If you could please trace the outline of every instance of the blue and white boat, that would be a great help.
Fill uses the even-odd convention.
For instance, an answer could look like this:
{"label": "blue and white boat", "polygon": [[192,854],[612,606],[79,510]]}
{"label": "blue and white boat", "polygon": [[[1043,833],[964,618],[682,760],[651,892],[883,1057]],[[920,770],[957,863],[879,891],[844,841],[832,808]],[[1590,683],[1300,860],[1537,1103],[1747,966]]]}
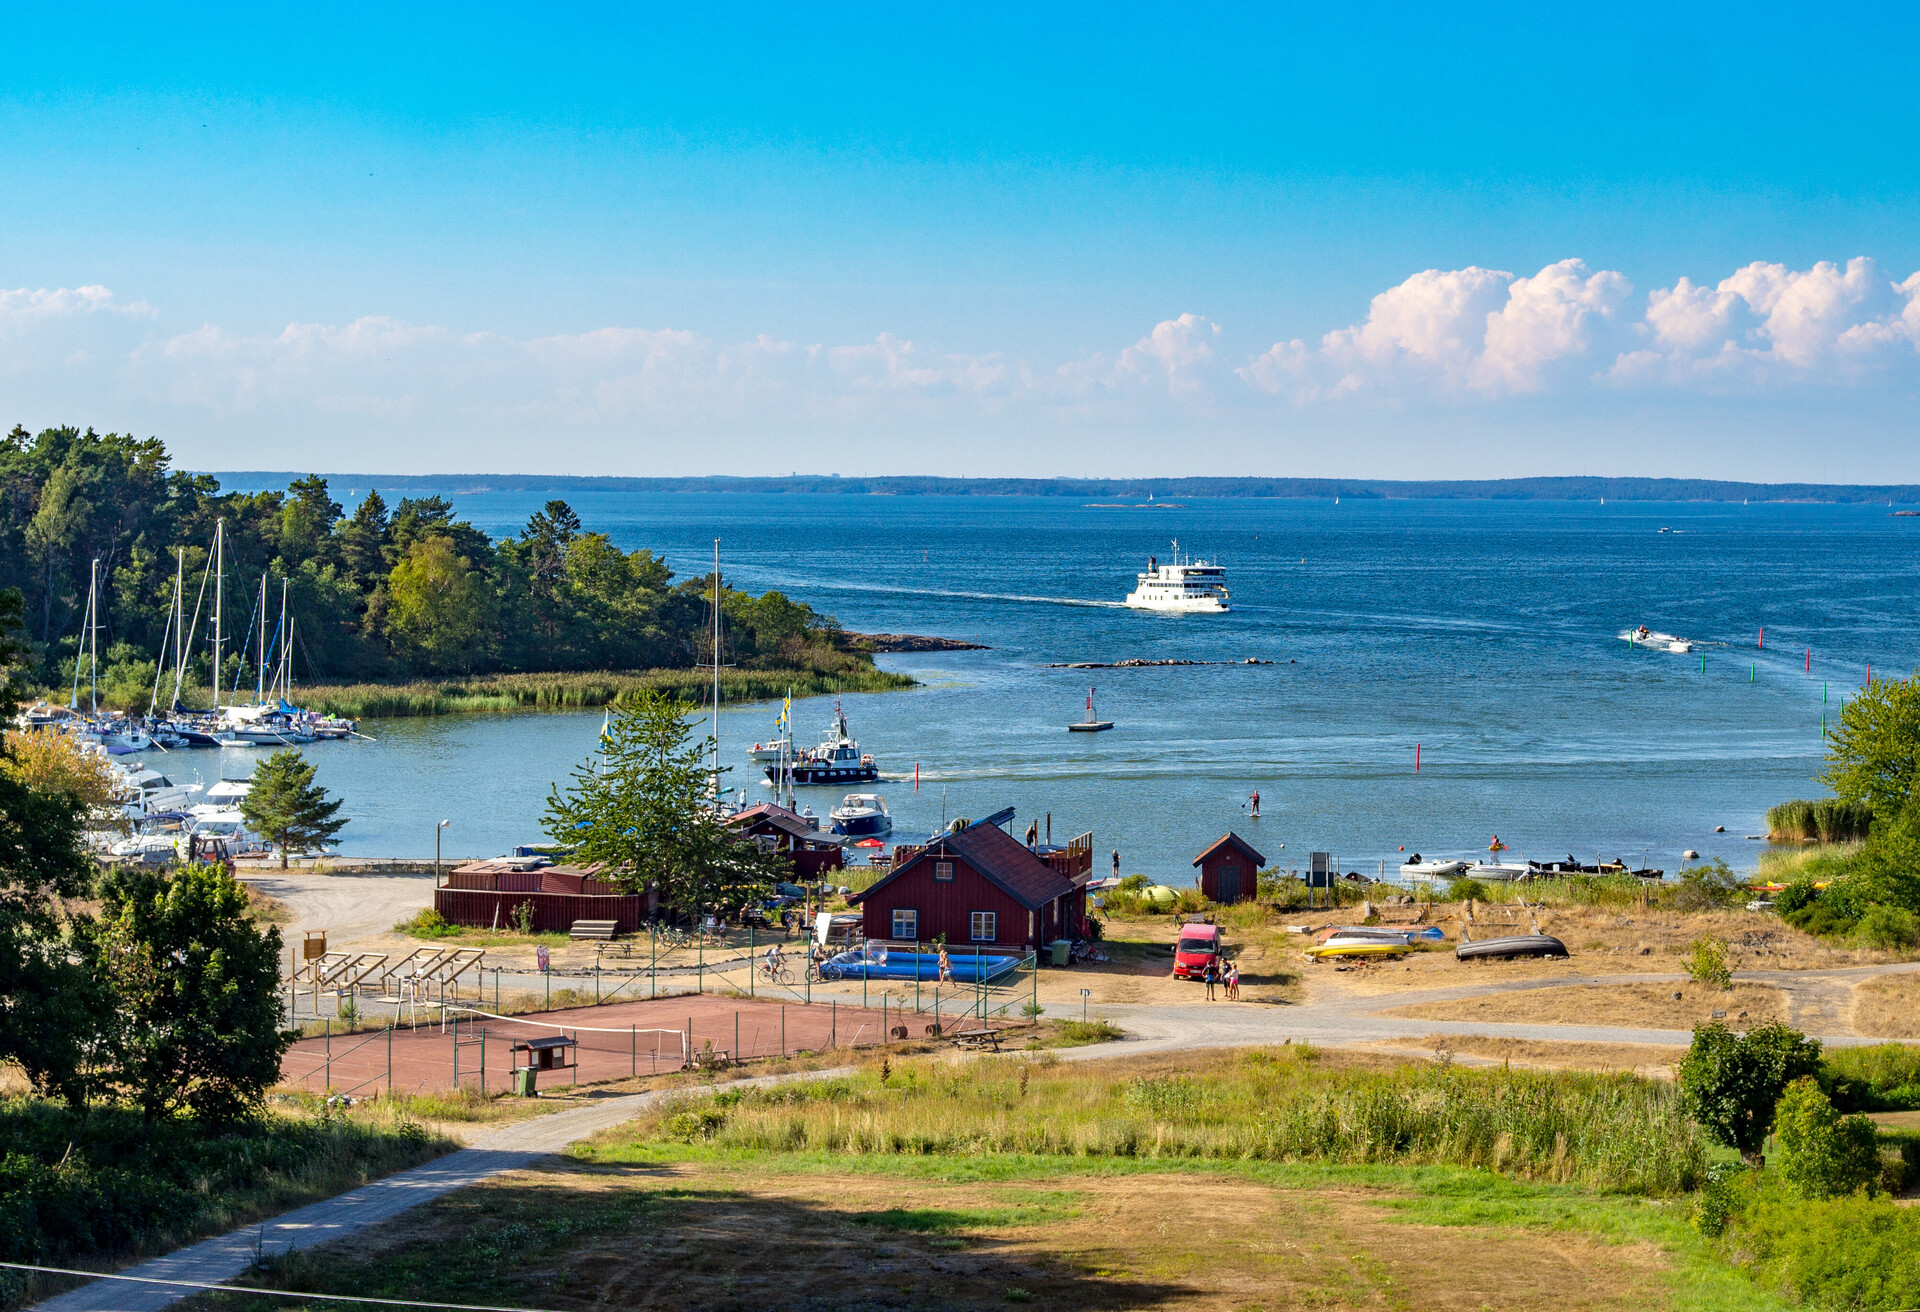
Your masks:
{"label": "blue and white boat", "polygon": [[840,805],[830,811],[831,833],[849,837],[884,836],[891,831],[892,823],[885,799],[882,795],[853,793],[846,796]]}

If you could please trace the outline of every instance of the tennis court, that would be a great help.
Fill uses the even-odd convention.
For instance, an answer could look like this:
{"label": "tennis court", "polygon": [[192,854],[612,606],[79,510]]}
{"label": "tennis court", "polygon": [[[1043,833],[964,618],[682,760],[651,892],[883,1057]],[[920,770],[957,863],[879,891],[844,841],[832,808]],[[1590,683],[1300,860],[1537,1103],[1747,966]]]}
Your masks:
{"label": "tennis court", "polygon": [[513,1045],[558,1037],[575,1041],[556,1058],[568,1065],[539,1071],[540,1086],[602,1081],[680,1069],[689,1061],[743,1061],[809,1051],[870,1046],[884,1042],[888,1031],[904,1025],[912,1038],[923,1038],[933,1017],[886,1008],[850,1006],[826,1000],[811,1005],[694,995],[682,995],[509,1017],[462,1009],[443,1022],[302,1039],[282,1059],[282,1083],[316,1092],[367,1095],[390,1088],[411,1092],[464,1086],[495,1093],[510,1089],[512,1066],[530,1064],[528,1051],[513,1052]]}

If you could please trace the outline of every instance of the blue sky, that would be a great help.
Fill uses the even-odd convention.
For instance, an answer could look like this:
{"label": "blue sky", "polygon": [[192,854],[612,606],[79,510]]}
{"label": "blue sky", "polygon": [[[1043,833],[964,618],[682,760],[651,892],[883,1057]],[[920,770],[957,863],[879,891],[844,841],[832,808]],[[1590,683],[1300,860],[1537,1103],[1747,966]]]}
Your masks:
{"label": "blue sky", "polygon": [[0,421],[84,423],[163,436],[185,465],[353,471],[1175,473],[1461,476],[1580,473],[1920,481],[1912,415],[1920,384],[1920,95],[1909,66],[1920,24],[1911,8],[1737,6],[1174,9],[1108,6],[714,8],[333,9],[288,20],[237,7],[158,17],[146,8],[14,17],[0,102]]}

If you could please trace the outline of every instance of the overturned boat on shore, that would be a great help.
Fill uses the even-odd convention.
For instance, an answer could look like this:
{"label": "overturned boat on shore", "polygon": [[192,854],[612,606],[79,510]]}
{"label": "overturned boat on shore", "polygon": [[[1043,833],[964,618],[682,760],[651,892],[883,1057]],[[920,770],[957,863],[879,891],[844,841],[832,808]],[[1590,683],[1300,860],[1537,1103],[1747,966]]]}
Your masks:
{"label": "overturned boat on shore", "polygon": [[1457,960],[1535,958],[1567,958],[1569,954],[1565,944],[1556,937],[1539,932],[1474,941],[1464,936],[1456,948]]}

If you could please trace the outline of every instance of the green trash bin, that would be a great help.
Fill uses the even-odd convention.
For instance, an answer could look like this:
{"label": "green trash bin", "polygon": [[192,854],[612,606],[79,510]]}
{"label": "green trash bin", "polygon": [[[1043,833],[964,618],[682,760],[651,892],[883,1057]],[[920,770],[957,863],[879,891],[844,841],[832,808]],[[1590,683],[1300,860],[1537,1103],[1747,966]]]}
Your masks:
{"label": "green trash bin", "polygon": [[1069,965],[1070,955],[1072,946],[1071,941],[1062,939],[1052,942],[1049,946],[1051,954],[1051,965],[1058,967],[1064,967]]}
{"label": "green trash bin", "polygon": [[536,1097],[537,1068],[530,1066],[515,1069],[513,1073],[513,1087],[515,1095],[525,1097]]}

